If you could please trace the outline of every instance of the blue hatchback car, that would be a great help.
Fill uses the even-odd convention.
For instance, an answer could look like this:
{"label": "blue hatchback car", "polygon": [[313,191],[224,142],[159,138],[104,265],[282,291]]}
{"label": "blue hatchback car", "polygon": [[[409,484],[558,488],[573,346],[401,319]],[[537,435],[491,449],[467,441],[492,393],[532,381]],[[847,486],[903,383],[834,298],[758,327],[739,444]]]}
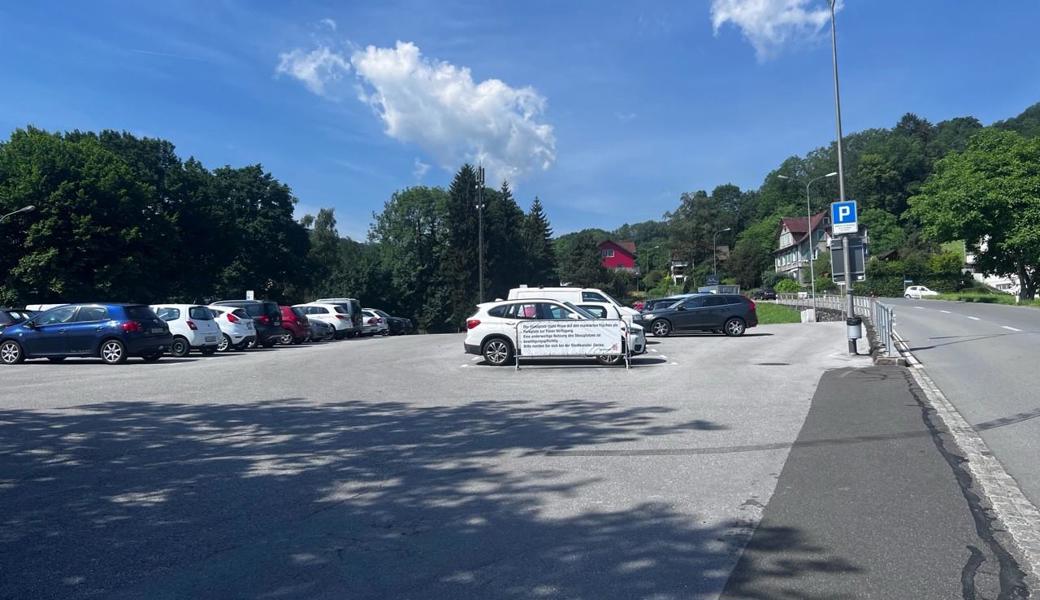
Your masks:
{"label": "blue hatchback car", "polygon": [[45,358],[57,362],[69,357],[97,357],[108,364],[120,364],[132,356],[139,356],[149,363],[159,360],[172,344],[172,336],[166,323],[159,319],[147,305],[132,304],[89,303],[64,305],[41,313],[26,321],[9,327],[0,332],[0,364],[16,364],[30,358]]}

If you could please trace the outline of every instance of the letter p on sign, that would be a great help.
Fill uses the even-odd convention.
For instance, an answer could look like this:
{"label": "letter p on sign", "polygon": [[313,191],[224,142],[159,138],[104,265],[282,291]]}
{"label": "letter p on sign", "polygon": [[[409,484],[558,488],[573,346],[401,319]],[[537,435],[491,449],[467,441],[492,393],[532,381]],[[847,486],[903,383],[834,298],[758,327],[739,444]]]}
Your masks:
{"label": "letter p on sign", "polygon": [[855,201],[848,201],[844,202],[836,202],[831,204],[831,211],[832,231],[833,235],[853,234],[858,232],[857,207]]}

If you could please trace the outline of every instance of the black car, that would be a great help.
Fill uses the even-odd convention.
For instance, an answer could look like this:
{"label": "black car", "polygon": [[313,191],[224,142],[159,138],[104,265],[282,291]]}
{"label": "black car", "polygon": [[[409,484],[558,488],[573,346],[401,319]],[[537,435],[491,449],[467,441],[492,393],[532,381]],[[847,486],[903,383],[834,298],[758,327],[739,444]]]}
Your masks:
{"label": "black car", "polygon": [[680,294],[666,297],[645,300],[643,308],[641,312],[645,313],[653,311],[655,309],[661,310],[678,302],[696,294]]}
{"label": "black car", "polygon": [[752,291],[752,298],[756,300],[777,300],[777,295],[774,289],[770,288],[763,288]]}
{"label": "black car", "polygon": [[754,302],[748,298],[740,295],[724,294],[705,294],[692,296],[667,307],[662,306],[660,310],[647,311],[641,314],[637,322],[656,337],[664,337],[673,333],[697,331],[720,331],[729,336],[741,336],[747,328],[758,326],[758,321]]}
{"label": "black car", "polygon": [[273,301],[259,300],[226,300],[212,303],[216,305],[231,306],[244,309],[249,316],[254,322],[257,338],[257,344],[266,348],[270,348],[279,342],[286,332],[282,327],[282,312],[279,304]]}
{"label": "black car", "polygon": [[384,311],[376,309],[369,309],[386,320],[388,326],[390,335],[402,335],[411,333],[413,330],[413,324],[411,320],[407,318],[392,316]]}

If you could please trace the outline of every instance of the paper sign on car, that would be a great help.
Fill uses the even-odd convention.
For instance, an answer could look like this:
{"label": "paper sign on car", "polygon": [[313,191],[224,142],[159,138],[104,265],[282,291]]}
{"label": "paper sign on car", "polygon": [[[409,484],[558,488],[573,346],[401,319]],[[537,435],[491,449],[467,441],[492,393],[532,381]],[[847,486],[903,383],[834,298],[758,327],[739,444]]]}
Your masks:
{"label": "paper sign on car", "polygon": [[623,321],[602,319],[592,320],[571,320],[538,320],[521,322],[517,327],[517,345],[520,354],[525,357],[546,356],[560,357],[565,356],[590,356],[622,354],[622,339],[625,325]]}

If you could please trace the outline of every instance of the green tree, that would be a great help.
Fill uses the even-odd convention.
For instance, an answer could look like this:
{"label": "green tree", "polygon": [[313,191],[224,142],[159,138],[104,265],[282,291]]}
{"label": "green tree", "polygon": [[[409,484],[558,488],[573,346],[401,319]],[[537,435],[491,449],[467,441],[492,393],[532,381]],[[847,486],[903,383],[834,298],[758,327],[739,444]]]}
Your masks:
{"label": "green tree", "polygon": [[590,232],[577,236],[572,247],[561,262],[561,278],[570,285],[585,287],[597,287],[604,286],[609,279],[607,269],[602,266],[602,259],[596,238]]}
{"label": "green tree", "polygon": [[1018,276],[1021,284],[1020,298],[1026,299],[1034,297],[1040,265],[1040,138],[1026,139],[1012,131],[985,130],[972,138],[964,152],[951,154],[938,162],[936,171],[910,203],[913,214],[919,219],[928,238],[940,242],[963,239],[976,256],[976,267],[987,273]]}
{"label": "green tree", "polygon": [[529,211],[524,218],[522,242],[523,252],[528,261],[528,269],[525,283],[529,285],[552,285],[558,282],[557,266],[552,237],[553,231],[540,199],[536,196]]}
{"label": "green tree", "polygon": [[870,254],[879,255],[900,248],[906,241],[906,233],[900,225],[895,215],[881,209],[869,208],[862,211],[859,217],[859,222],[867,229],[870,243]]}

